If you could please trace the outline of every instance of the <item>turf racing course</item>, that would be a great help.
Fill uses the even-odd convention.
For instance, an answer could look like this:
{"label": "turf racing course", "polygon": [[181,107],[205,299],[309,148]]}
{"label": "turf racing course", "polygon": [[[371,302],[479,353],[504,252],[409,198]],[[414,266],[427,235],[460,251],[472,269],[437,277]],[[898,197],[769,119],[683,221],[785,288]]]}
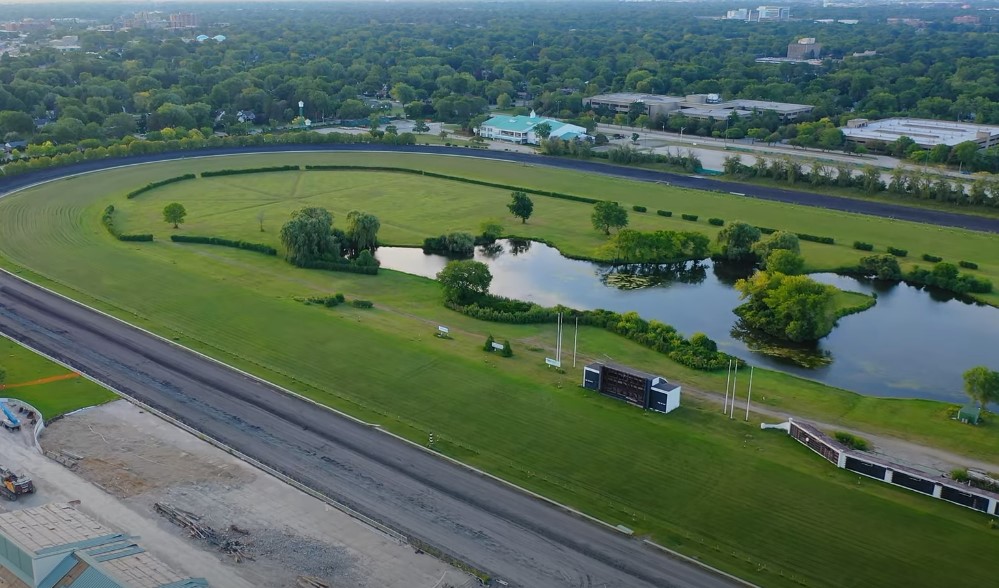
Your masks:
{"label": "turf racing course", "polygon": [[[232,438],[224,438],[231,443],[238,441],[236,434],[244,435],[243,440],[253,437],[252,443],[261,445],[253,449],[269,453],[264,461],[287,470],[291,461],[296,468],[301,465],[305,480],[311,485],[324,489],[322,480],[335,486],[352,477],[358,478],[356,490],[362,499],[359,503],[345,495],[343,489],[336,487],[327,493],[343,496],[345,500],[393,526],[412,532],[454,552],[499,577],[518,583],[524,578],[524,585],[586,585],[588,572],[594,585],[640,585],[644,583],[635,576],[646,577],[643,566],[654,566],[663,576],[655,576],[651,581],[656,585],[699,585],[690,583],[684,584],[681,578],[673,576],[674,572],[665,568],[668,562],[645,550],[639,542],[610,534],[627,546],[622,556],[622,549],[615,548],[608,552],[604,549],[600,533],[609,533],[583,523],[581,528],[590,530],[578,533],[580,521],[564,521],[560,519],[542,519],[535,515],[533,510],[514,509],[515,517],[506,519],[503,525],[492,520],[497,514],[497,507],[505,513],[504,500],[493,500],[491,496],[482,494],[476,485],[476,491],[469,494],[459,490],[463,483],[457,483],[452,479],[457,468],[451,467],[434,471],[431,478],[422,477],[415,480],[404,475],[406,466],[411,460],[395,464],[404,469],[385,473],[387,456],[394,456],[403,451],[399,443],[391,440],[389,445],[383,446],[379,443],[372,447],[389,447],[388,451],[380,449],[373,455],[364,456],[360,461],[352,461],[343,456],[329,453],[325,446],[336,446],[340,440],[340,424],[326,421],[325,416],[317,421],[322,425],[318,430],[324,433],[313,439],[314,445],[300,441],[299,433],[303,426],[316,431],[315,424],[303,424],[298,410],[290,409],[286,412],[284,408],[300,406],[293,403],[288,404],[277,395],[273,388],[263,388],[246,407],[244,399],[238,402],[226,393],[241,394],[242,390],[231,388],[232,382],[242,383],[247,379],[237,374],[229,374],[236,379],[225,386],[213,380],[212,386],[221,391],[219,396],[211,395],[204,391],[204,381],[191,383],[191,372],[185,368],[180,368],[180,374],[163,371],[153,359],[160,360],[162,356],[158,353],[151,358],[148,350],[136,353],[136,348],[128,348],[119,355],[94,357],[92,349],[99,349],[103,355],[112,345],[102,335],[107,332],[114,332],[119,325],[113,328],[102,319],[96,319],[89,330],[76,340],[67,340],[71,332],[76,332],[79,326],[70,327],[70,321],[63,319],[50,320],[44,328],[21,321],[21,330],[34,333],[43,343],[47,341],[52,349],[57,349],[60,345],[67,349],[67,359],[76,356],[92,359],[95,363],[94,368],[118,373],[114,376],[123,379],[124,389],[131,390],[142,387],[149,394],[164,396],[163,402],[169,401],[177,414],[190,423],[196,417],[200,422],[198,429],[235,427]],[[195,255],[197,249],[180,251],[157,238],[157,243],[146,246],[137,246],[117,244],[110,246],[109,238],[97,222],[99,211],[107,202],[91,201],[92,196],[103,194],[114,199],[121,198],[124,191],[146,182],[146,165],[116,171],[114,179],[101,183],[96,181],[88,182],[86,178],[75,179],[32,190],[8,202],[32,205],[4,207],[11,232],[4,236],[4,256],[21,262],[24,268],[44,268],[44,275],[65,279],[62,285],[89,284],[97,289],[91,291],[87,285],[76,291],[97,294],[97,298],[88,298],[92,304],[105,309],[101,302],[127,299],[131,302],[125,307],[130,309],[125,315],[115,313],[129,321],[151,327],[161,332],[158,324],[147,322],[151,316],[168,317],[174,328],[168,337],[175,333],[185,335],[189,329],[185,321],[194,318],[188,311],[214,309],[217,316],[203,313],[198,321],[202,335],[201,341],[212,341],[217,334],[222,342],[221,334],[233,330],[242,333],[248,329],[241,325],[249,318],[246,312],[232,312],[232,308],[240,306],[239,301],[248,302],[248,297],[243,291],[224,286],[235,276],[228,272],[223,275],[207,273],[203,276],[196,276],[189,272],[178,274],[174,269],[217,266],[217,252],[212,252],[205,256]],[[270,298],[259,316],[268,316],[272,310],[276,312],[275,317],[282,316],[293,310],[297,313],[315,313],[324,311],[310,310],[299,305],[285,309],[291,301],[283,302],[290,295],[300,293],[304,279],[322,281],[329,280],[320,274],[301,275],[291,279],[282,262],[273,259],[273,263],[281,266],[277,271],[281,273],[284,286],[271,294],[278,298]],[[267,320],[254,328],[261,336],[256,341],[260,352],[268,356],[265,361],[271,360],[270,353],[273,348],[272,335],[263,336],[265,332],[275,333],[266,329]],[[229,357],[220,351],[231,348],[235,349],[254,339],[250,337],[229,338],[229,343],[213,349],[207,349],[202,345],[196,347],[216,356],[221,355],[232,361]],[[347,374],[342,370],[334,377],[325,379],[331,389],[357,387],[358,383],[339,380],[339,378],[353,378],[353,373]],[[283,353],[277,365],[287,366],[291,373],[304,373],[312,368],[299,362],[289,362],[294,356]],[[350,469],[348,474],[342,474],[338,477],[321,470],[340,467],[325,461],[318,461],[323,454]],[[213,166],[208,169],[242,165],[219,159],[200,159],[197,166]],[[716,508],[708,512],[691,507],[690,511],[703,513],[696,522],[690,520],[691,529],[709,529],[703,517],[715,513]],[[431,410],[434,403],[439,401],[435,396],[425,395],[423,399],[427,405],[410,405],[409,410],[417,412]],[[369,441],[355,443],[345,449],[348,455],[356,456],[362,454],[362,449],[369,447]],[[263,267],[255,259],[252,266],[243,264],[241,260],[234,260],[240,270],[246,269],[255,275]],[[13,301],[8,306],[20,308],[24,313],[25,295],[29,301],[37,298],[33,292],[25,291],[16,305]],[[457,496],[460,509],[448,510],[437,504],[438,499],[448,501]],[[78,312],[86,312],[66,301],[63,316],[72,318]],[[645,502],[633,512],[651,512],[659,507],[657,502]],[[433,307],[437,308],[436,296],[431,292],[433,284],[421,286]],[[673,501],[667,500],[667,504],[689,504],[689,500],[698,501],[691,496],[675,496]],[[407,510],[400,517],[390,508],[392,495],[398,503],[394,506],[404,505]],[[618,513],[613,513],[608,520],[630,524],[631,515],[623,517]],[[470,518],[467,514],[469,506],[477,507],[487,505],[487,509]],[[307,452],[313,451],[319,454],[310,456],[306,453],[305,461],[298,461],[302,456],[289,457],[288,454],[295,451]],[[379,484],[389,484],[393,489],[387,492],[391,499],[381,498]],[[369,154],[355,151],[352,157],[358,160],[362,165],[367,163]],[[298,357],[307,359],[320,358],[311,350],[300,350]],[[368,343],[359,346],[375,352],[378,346],[371,346],[375,339],[369,337],[363,337]],[[785,564],[794,569],[803,564],[796,555]],[[274,415],[268,412],[274,402],[281,402],[280,414]],[[393,382],[383,377],[374,381],[393,390]],[[761,475],[754,471],[753,478],[757,485],[756,490],[765,484]],[[644,170],[633,170],[661,180],[665,175]],[[722,509],[722,516],[735,516],[736,507],[726,507]],[[256,363],[251,367],[237,360],[236,365],[255,371],[263,364]],[[596,166],[597,171],[631,170],[606,166]],[[718,529],[727,529],[731,519],[715,522]],[[664,520],[671,521],[684,515],[674,510]],[[385,357],[381,365],[391,365],[397,363],[394,358]],[[511,178],[517,177],[519,170],[530,171],[517,165],[512,171]],[[846,505],[852,501],[841,501],[842,496],[838,496],[831,504]],[[23,177],[15,179],[25,184],[32,184],[33,178]],[[712,195],[713,198],[730,199],[737,203],[739,199],[724,195]],[[461,158],[441,158],[460,166]],[[187,164],[181,160],[171,164],[176,170]],[[493,164],[481,158],[479,165],[499,165],[508,166],[511,164]],[[531,157],[528,161],[547,162],[561,162]],[[513,420],[518,420],[521,413],[507,411]],[[529,172],[536,175],[549,173],[539,168]],[[81,261],[85,258],[79,254],[85,250],[90,253],[86,263]],[[778,527],[758,529],[756,532],[776,531]],[[399,283],[399,278],[390,276],[388,284]],[[313,315],[319,320],[323,320],[323,316],[310,314],[307,322],[311,323]],[[370,364],[370,351],[368,356],[356,358]],[[175,397],[180,393],[189,395],[185,401]],[[800,509],[793,509],[789,516],[801,515]],[[697,486],[699,495],[703,495],[706,486]],[[300,157],[293,153],[287,153],[283,158]],[[608,193],[616,193],[615,186],[608,186]],[[273,328],[280,330],[281,325],[269,321]],[[765,544],[764,537],[757,536],[757,543]],[[0,315],[0,323],[9,323],[6,317]],[[286,335],[307,331],[287,330]],[[495,441],[504,447],[505,442],[493,436]],[[559,448],[547,447],[558,456]],[[776,204],[760,203],[761,206],[778,207]],[[526,541],[520,533],[526,529],[528,536]],[[370,501],[370,494],[379,496],[378,500]],[[149,264],[149,256],[153,256],[157,263]],[[727,451],[739,450],[737,447],[726,446]],[[668,484],[664,487],[672,489],[680,484]],[[539,390],[532,388],[532,397],[536,397]],[[316,336],[322,336],[315,330],[306,330]],[[437,310],[432,310],[427,316],[436,316]],[[418,529],[407,524],[415,520]],[[552,533],[558,533],[559,540],[552,539]],[[414,283],[407,282],[407,288],[416,287]],[[878,513],[888,512],[880,505]],[[853,573],[860,573],[861,567],[855,567]],[[587,443],[570,445],[583,448]],[[570,463],[578,459],[567,455]],[[901,511],[896,510],[890,511],[895,515],[900,515]],[[517,573],[507,574],[507,569],[513,569]],[[53,193],[43,197],[45,189]],[[690,194],[694,196],[708,194],[701,192]],[[361,332],[356,329],[352,331],[356,337]],[[421,511],[418,517],[409,511]],[[743,206],[757,206],[746,201]],[[874,504],[867,500],[866,505],[873,508]],[[315,476],[324,477],[318,482],[314,480]],[[765,496],[750,492],[748,496]],[[784,517],[785,509],[780,509],[780,516]],[[446,541],[437,540],[442,533]],[[106,180],[109,174],[98,174]],[[207,431],[216,436],[223,436],[213,431]],[[786,553],[786,549],[770,553]],[[183,340],[190,345],[190,340],[185,336]],[[282,427],[288,427],[293,433],[285,431]],[[369,434],[375,436],[379,434],[369,430]],[[634,487],[650,489],[640,484]],[[547,495],[551,488],[542,489]],[[284,380],[278,377],[277,381],[287,384]],[[568,441],[574,434],[564,436]],[[436,154],[445,150],[431,150]],[[179,381],[183,388],[175,388]],[[371,154],[372,161],[379,156]],[[586,510],[591,513],[592,503]],[[76,297],[75,292],[68,292],[71,296]],[[268,379],[275,376],[267,372]],[[736,502],[726,500],[725,505]],[[816,211],[815,214],[832,214]],[[259,296],[254,295],[254,301],[259,300]],[[343,278],[337,278],[337,282],[343,282]],[[372,491],[372,483],[378,490]],[[385,422],[384,418],[374,422]],[[616,571],[614,567],[626,569]],[[353,415],[354,409],[347,408]],[[442,375],[438,369],[438,379]],[[410,435],[410,439],[420,440]],[[846,524],[845,529],[853,528]],[[512,523],[514,530],[508,528]],[[323,415],[330,414],[322,410]],[[529,451],[531,447],[522,447]],[[838,530],[844,530],[832,524]],[[38,192],[38,199],[33,197]],[[146,349],[143,342],[141,349]],[[606,418],[601,415],[601,422]],[[674,426],[681,424],[674,421]],[[93,194],[84,196],[86,192]],[[73,311],[65,310],[72,307]]]}

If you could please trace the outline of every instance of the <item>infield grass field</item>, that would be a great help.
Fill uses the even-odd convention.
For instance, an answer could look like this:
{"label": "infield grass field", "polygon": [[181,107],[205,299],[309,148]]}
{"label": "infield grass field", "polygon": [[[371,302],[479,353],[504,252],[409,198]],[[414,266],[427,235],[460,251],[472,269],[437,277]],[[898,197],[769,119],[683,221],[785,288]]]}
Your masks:
{"label": "infield grass field", "polygon": [[[956,577],[971,585],[987,585],[999,571],[999,562],[989,555],[999,547],[999,534],[977,513],[843,472],[778,432],[760,432],[757,421],[728,420],[712,405],[685,398],[684,407],[668,416],[649,414],[579,389],[579,368],[560,376],[541,365],[554,339],[554,326],[483,323],[443,309],[435,282],[386,270],[376,277],[293,269],[281,259],[231,249],[169,243],[170,228],[157,217],[165,201],[182,201],[190,213],[183,231],[272,243],[287,212],[308,203],[330,206],[341,220],[348,209],[369,210],[382,218],[384,240],[411,244],[448,230],[476,230],[481,219],[500,217],[511,232],[550,239],[569,252],[590,255],[601,240],[588,224],[589,206],[536,197],[536,220],[517,226],[504,214],[507,192],[407,176],[361,172],[282,173],[188,181],[126,201],[123,193],[150,181],[198,170],[296,163],[406,164],[453,174],[531,185],[561,182],[555,189],[666,208],[784,228],[778,209],[804,233],[830,234],[813,217],[831,213],[516,165],[423,156],[356,154],[287,154],[190,160],[107,171],[36,187],[0,201],[0,250],[6,267],[122,318],[422,443],[433,431],[445,453],[766,586],[949,586]],[[780,408],[990,458],[999,451],[994,427],[963,427],[946,418],[944,403],[868,398],[762,369],[754,384],[754,398]],[[589,328],[580,330],[582,363],[599,353],[674,378],[686,387],[720,391],[724,375],[695,372],[613,334]],[[124,229],[154,228],[154,243],[115,242],[100,225],[100,211],[110,202],[120,207]],[[306,305],[295,298],[337,292],[374,301],[373,310]],[[707,225],[632,213],[636,226],[707,229]],[[480,351],[486,334],[513,341],[515,357],[505,359]],[[860,219],[853,231],[883,234],[872,219]],[[846,259],[856,254],[849,247],[815,245]],[[452,340],[433,337],[438,324],[451,326]],[[774,207],[759,220],[748,217],[755,206]],[[257,226],[256,209],[265,208],[265,233]],[[705,212],[728,202],[734,213]],[[903,223],[883,222],[898,231]]]}
{"label": "infield grass field", "polygon": [[0,386],[0,396],[20,400],[29,404],[39,410],[46,420],[81,408],[102,404],[118,398],[115,394],[96,384],[82,377],[74,377],[66,379],[56,379],[73,374],[69,370],[23,347],[4,337],[0,337],[0,365],[7,373],[5,388]]}

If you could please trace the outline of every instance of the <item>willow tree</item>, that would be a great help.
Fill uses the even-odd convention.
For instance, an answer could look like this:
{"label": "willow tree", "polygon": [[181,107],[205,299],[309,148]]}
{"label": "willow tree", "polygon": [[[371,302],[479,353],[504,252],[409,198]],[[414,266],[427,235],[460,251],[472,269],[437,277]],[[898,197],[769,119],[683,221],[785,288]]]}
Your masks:
{"label": "willow tree", "polygon": [[285,223],[280,232],[281,241],[286,249],[289,260],[312,260],[327,257],[340,257],[339,245],[332,230],[333,216],[328,210],[316,207],[307,207],[294,212],[291,219]]}
{"label": "willow tree", "polygon": [[345,253],[350,257],[355,257],[362,251],[374,252],[378,245],[377,234],[380,228],[380,222],[377,217],[369,213],[354,210],[348,213],[346,220],[346,234],[347,240]]}

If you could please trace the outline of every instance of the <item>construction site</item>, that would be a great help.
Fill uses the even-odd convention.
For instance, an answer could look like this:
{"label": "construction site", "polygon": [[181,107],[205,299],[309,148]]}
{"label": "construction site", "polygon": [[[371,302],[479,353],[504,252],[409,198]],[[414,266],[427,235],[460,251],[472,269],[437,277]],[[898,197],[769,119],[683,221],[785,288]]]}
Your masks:
{"label": "construction site", "polygon": [[5,426],[15,421],[22,425],[0,433],[0,449],[4,456],[0,470],[5,501],[0,501],[0,519],[7,513],[66,504],[111,529],[141,541],[142,548],[184,577],[202,579],[215,588],[313,588],[407,586],[433,588],[473,586],[477,580],[320,500],[248,464],[131,403],[121,400],[68,415],[45,427],[35,442],[35,428],[25,413],[6,415]]}

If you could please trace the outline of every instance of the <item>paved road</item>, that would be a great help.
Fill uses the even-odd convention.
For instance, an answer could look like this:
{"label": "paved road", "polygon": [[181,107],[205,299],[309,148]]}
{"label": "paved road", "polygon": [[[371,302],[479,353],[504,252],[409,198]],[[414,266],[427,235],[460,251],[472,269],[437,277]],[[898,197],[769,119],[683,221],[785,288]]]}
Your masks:
{"label": "paved road", "polygon": [[105,383],[144,402],[403,533],[419,537],[519,587],[723,588],[738,586],[736,582],[648,548],[639,541],[614,532],[366,426],[289,395],[276,388],[6,274],[0,272],[0,331],[44,352]]}
{"label": "paved road", "polygon": [[[711,178],[674,174],[643,169],[609,165],[591,161],[576,160],[494,150],[484,151],[433,146],[401,146],[358,144],[325,144],[321,145],[272,145],[243,148],[210,149],[94,161],[7,178],[0,178],[0,197],[5,192],[37,182],[82,172],[98,170],[123,164],[156,162],[208,155],[221,155],[291,151],[343,152],[374,151],[475,156],[615,176],[640,181],[663,182],[682,187],[736,193],[746,197],[804,205],[888,218],[995,233],[999,233],[999,219],[957,213],[910,207],[879,201],[855,199],[729,182]],[[516,183],[516,178],[510,178],[510,183]]]}

